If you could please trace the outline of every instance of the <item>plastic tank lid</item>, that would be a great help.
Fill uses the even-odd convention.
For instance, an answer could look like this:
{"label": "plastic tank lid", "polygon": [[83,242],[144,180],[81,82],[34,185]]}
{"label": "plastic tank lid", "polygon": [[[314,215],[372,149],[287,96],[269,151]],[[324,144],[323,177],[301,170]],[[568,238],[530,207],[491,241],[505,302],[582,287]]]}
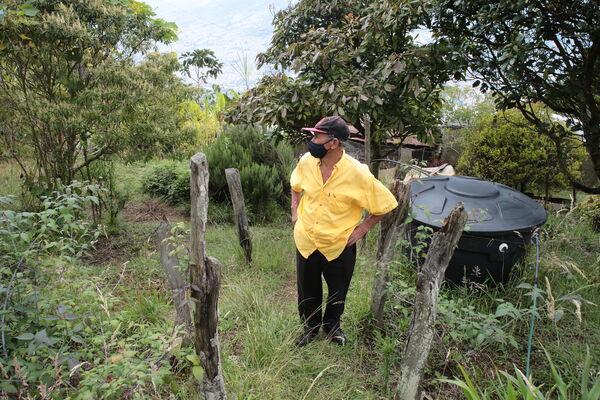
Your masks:
{"label": "plastic tank lid", "polygon": [[411,181],[412,210],[416,220],[422,223],[440,228],[443,222],[457,202],[462,201],[468,214],[467,224],[471,232],[505,232],[519,230],[527,230],[544,224],[547,218],[547,213],[540,205],[524,194],[504,185],[472,177],[458,176],[437,176]]}

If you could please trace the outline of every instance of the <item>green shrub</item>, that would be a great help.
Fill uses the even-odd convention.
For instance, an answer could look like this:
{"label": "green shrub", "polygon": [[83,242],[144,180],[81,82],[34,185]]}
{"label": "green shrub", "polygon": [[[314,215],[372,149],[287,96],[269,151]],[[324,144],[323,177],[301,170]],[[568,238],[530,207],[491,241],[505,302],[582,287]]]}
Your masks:
{"label": "green shrub", "polygon": [[580,212],[584,217],[591,225],[595,231],[600,231],[600,195],[589,195],[579,206]]}
{"label": "green shrub", "polygon": [[[479,126],[466,132],[463,142],[464,150],[458,162],[457,169],[461,174],[477,177],[504,184],[523,191],[534,189],[546,194],[552,189],[560,189],[569,187],[567,179],[560,171],[557,165],[558,156],[555,145],[549,138],[539,133],[534,126],[528,123],[517,110],[507,110],[484,119]],[[580,143],[570,143],[565,138],[564,145],[570,174],[577,178],[582,177],[581,166],[587,155]],[[548,118],[548,124],[553,122]]]}
{"label": "green shrub", "polygon": [[155,197],[161,197],[171,204],[186,204],[190,202],[189,170],[184,162],[180,162],[169,160],[159,162],[153,169],[142,177],[142,191]]}
{"label": "green shrub", "polygon": [[[100,231],[93,228],[91,224],[85,220],[85,209],[92,203],[99,204],[99,197],[105,190],[96,185],[89,185],[75,181],[70,185],[53,192],[50,196],[41,196],[41,210],[37,212],[20,212],[9,210],[0,211],[0,266],[10,266],[26,263],[30,256],[34,258],[41,254],[48,254],[73,257],[80,256],[93,246],[99,235]],[[2,203],[11,202],[10,198],[2,198]]]}
{"label": "green shrub", "polygon": [[[295,163],[291,147],[284,143],[275,144],[270,141],[268,129],[257,127],[240,127],[230,126],[213,142],[205,150],[209,168],[209,194],[212,202],[224,205],[208,211],[214,221],[225,221],[234,219],[232,213],[227,211],[222,207],[231,207],[225,169],[234,168],[239,170],[242,187],[246,204],[248,217],[251,222],[270,222],[284,215],[281,205],[286,204],[288,200],[288,180]],[[190,200],[189,169],[184,163],[173,161],[161,161],[142,178],[142,189],[145,193],[163,198],[171,204],[188,205]]]}
{"label": "green shrub", "polygon": [[231,126],[226,128],[216,141],[206,148],[206,154],[210,172],[209,191],[212,200],[219,202],[229,202],[229,192],[224,169],[231,168],[239,169],[241,182],[250,220],[254,222],[268,222],[274,220],[280,213],[281,205],[286,204],[288,197],[288,181],[294,162],[291,146],[281,143],[275,146],[269,138],[269,132],[266,128],[254,127],[239,127]]}
{"label": "green shrub", "polygon": [[[74,309],[78,306],[75,300],[68,303],[72,306],[64,305],[62,299],[46,297],[41,290],[49,285],[41,272],[45,270],[53,271],[73,262],[93,246],[101,232],[84,219],[90,204],[99,204],[99,195],[106,191],[97,186],[75,182],[41,198],[41,210],[37,212],[21,212],[6,210],[0,212],[0,298],[3,305],[2,316],[2,339],[0,355],[0,365],[5,366],[0,377],[0,397],[3,392],[14,394],[19,389],[19,385],[37,388],[42,384],[48,387],[54,382],[56,371],[71,368],[76,357],[68,357],[68,347],[82,345],[81,332],[83,326]],[[10,202],[10,198],[0,198],[0,203]]]}

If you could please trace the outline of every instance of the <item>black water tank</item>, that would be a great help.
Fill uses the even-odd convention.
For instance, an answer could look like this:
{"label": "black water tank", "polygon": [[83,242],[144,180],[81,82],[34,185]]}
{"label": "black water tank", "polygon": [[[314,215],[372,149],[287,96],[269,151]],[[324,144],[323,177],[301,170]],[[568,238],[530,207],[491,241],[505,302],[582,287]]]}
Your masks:
{"label": "black water tank", "polygon": [[461,284],[469,281],[481,283],[485,281],[498,283],[508,281],[511,269],[525,254],[525,246],[529,244],[534,230],[545,223],[547,216],[546,211],[529,197],[505,185],[465,176],[438,176],[425,178],[411,182],[411,196],[414,219],[410,228],[410,241],[415,242],[414,234],[418,225],[425,225],[437,230],[457,202],[462,201],[468,214],[467,226],[460,240],[446,272],[446,278],[457,284]]}

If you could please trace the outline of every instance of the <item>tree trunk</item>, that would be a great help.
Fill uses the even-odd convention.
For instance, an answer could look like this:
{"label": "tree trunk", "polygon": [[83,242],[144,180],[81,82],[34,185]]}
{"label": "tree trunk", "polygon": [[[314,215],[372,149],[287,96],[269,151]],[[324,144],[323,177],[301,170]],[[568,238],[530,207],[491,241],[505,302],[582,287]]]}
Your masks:
{"label": "tree trunk", "polygon": [[203,153],[198,153],[191,158],[190,166],[191,172],[190,178],[191,192],[191,233],[192,249],[190,257],[190,269],[191,297],[195,304],[194,319],[194,339],[195,349],[205,373],[199,389],[206,400],[217,400],[226,399],[226,394],[220,361],[218,333],[217,329],[218,317],[218,298],[220,283],[220,271],[221,267],[218,261],[211,257],[207,257],[205,247],[205,234],[208,204],[208,185],[209,177],[207,160]]}
{"label": "tree trunk", "polygon": [[363,118],[363,122],[365,131],[364,156],[364,162],[369,168],[373,173],[373,167],[371,163],[371,143],[372,139],[371,134],[371,125],[370,116],[366,113]]}
{"label": "tree trunk", "polygon": [[371,310],[376,321],[376,325],[381,329],[383,326],[383,311],[387,296],[387,288],[389,281],[389,265],[394,256],[396,244],[398,237],[404,236],[405,227],[404,222],[410,203],[410,185],[405,185],[399,180],[394,180],[390,189],[398,201],[398,206],[384,217],[381,222],[377,253],[377,271],[374,285],[373,286],[371,300]]}
{"label": "tree trunk", "polygon": [[161,262],[164,267],[172,293],[172,297],[176,310],[176,325],[183,324],[188,334],[192,332],[190,312],[189,308],[185,300],[186,288],[186,283],[179,270],[179,260],[176,254],[173,253],[174,247],[169,239],[172,237],[171,230],[171,225],[167,222],[162,222],[157,231],[157,237]]}
{"label": "tree trunk", "polygon": [[225,171],[234,211],[239,242],[244,252],[245,259],[247,264],[250,264],[252,260],[252,247],[248,221],[246,215],[244,199],[241,183],[240,174],[238,170],[234,168],[228,168]]}
{"label": "tree trunk", "polygon": [[419,387],[433,339],[437,309],[437,300],[443,276],[464,228],[467,217],[463,204],[459,201],[444,222],[440,230],[434,234],[425,262],[418,274],[414,306],[408,333],[407,342],[400,368],[400,379],[396,389],[395,400],[419,400]]}
{"label": "tree trunk", "polygon": [[[371,132],[371,143],[370,147],[371,151],[371,160],[376,159],[380,159],[381,157],[382,149],[381,151],[382,144],[379,139],[378,135],[374,135]],[[379,176],[380,165],[380,161],[371,162],[370,169],[375,177],[378,178]]]}

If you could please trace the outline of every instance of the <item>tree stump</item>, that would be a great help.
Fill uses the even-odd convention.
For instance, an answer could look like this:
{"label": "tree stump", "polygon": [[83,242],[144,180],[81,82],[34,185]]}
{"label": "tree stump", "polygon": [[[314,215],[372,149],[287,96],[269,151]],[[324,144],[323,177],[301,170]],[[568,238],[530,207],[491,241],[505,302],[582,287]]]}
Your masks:
{"label": "tree stump", "polygon": [[190,257],[190,271],[191,297],[194,302],[194,339],[195,349],[205,373],[200,386],[200,391],[206,400],[223,400],[227,398],[221,369],[219,343],[217,327],[218,321],[218,299],[220,284],[220,274],[221,266],[217,260],[206,255],[205,231],[206,227],[208,203],[208,187],[209,175],[206,157],[203,153],[198,153],[191,158],[190,166],[191,204],[191,235],[192,249]]}
{"label": "tree stump", "polygon": [[467,220],[467,214],[462,203],[458,202],[444,222],[440,230],[434,234],[423,266],[418,274],[414,306],[408,333],[407,342],[400,368],[400,378],[394,400],[419,400],[419,388],[433,339],[437,309],[437,299],[445,271],[457,245]]}
{"label": "tree stump", "polygon": [[185,298],[186,290],[186,282],[179,270],[179,260],[176,254],[173,253],[175,249],[173,245],[169,239],[172,238],[171,225],[165,221],[160,224],[156,234],[159,247],[160,259],[166,273],[172,293],[172,299],[176,309],[176,325],[183,324],[188,334],[192,332],[191,323],[190,311]]}
{"label": "tree stump", "polygon": [[240,174],[238,170],[234,168],[227,168],[225,172],[233,206],[238,236],[240,245],[243,249],[246,263],[250,264],[252,260],[252,246],[250,236],[249,226],[246,214],[244,198],[241,183]]}
{"label": "tree stump", "polygon": [[387,296],[387,288],[389,281],[389,265],[393,258],[398,237],[404,236],[405,226],[403,223],[407,214],[410,203],[410,185],[405,185],[399,180],[395,180],[390,189],[392,193],[396,198],[398,202],[398,206],[384,217],[381,222],[377,253],[377,270],[371,298],[371,310],[376,321],[376,325],[381,329],[383,326],[383,311]]}

